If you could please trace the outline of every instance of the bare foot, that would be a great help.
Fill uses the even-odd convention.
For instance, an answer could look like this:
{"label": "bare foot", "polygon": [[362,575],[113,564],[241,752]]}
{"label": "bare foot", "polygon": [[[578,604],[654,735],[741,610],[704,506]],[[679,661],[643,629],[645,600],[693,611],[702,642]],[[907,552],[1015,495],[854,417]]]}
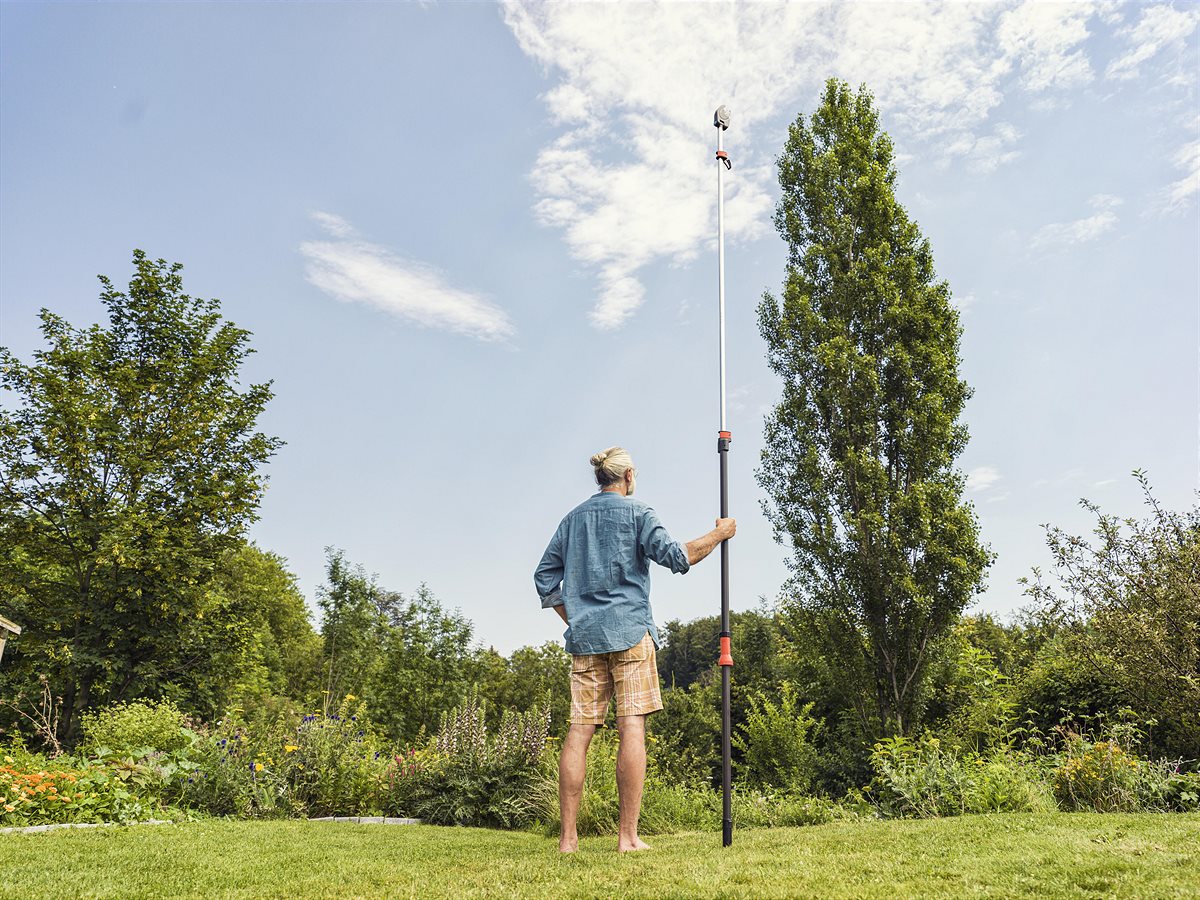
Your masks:
{"label": "bare foot", "polygon": [[650,850],[650,846],[639,838],[635,838],[634,843],[628,843],[623,840],[619,841],[618,852],[623,853]]}
{"label": "bare foot", "polygon": [[572,839],[560,839],[560,853],[566,854],[573,853],[578,851],[578,838]]}

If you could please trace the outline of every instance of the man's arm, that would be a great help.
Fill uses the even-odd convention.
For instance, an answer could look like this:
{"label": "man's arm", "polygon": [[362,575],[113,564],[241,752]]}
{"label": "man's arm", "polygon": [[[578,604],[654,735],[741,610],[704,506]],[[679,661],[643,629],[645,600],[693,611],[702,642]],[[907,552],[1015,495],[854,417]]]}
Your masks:
{"label": "man's arm", "polygon": [[553,606],[553,608],[561,618],[563,622],[569,626],[569,622],[567,616],[565,604],[560,604]]}
{"label": "man's arm", "polygon": [[550,541],[534,573],[535,586],[543,608],[552,607],[559,608],[561,615],[562,595],[562,581],[564,573],[564,562],[561,550],[561,526]]}
{"label": "man's arm", "polygon": [[736,520],[731,518],[718,518],[714,529],[706,534],[690,542],[685,545],[689,566],[694,565],[708,556],[718,544],[734,536],[736,532]]}

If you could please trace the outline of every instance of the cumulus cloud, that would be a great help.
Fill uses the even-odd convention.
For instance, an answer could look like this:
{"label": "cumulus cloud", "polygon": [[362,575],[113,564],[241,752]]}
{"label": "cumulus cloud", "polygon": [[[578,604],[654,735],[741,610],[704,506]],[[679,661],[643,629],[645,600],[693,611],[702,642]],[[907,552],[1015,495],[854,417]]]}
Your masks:
{"label": "cumulus cloud", "polygon": [[727,183],[726,236],[732,242],[750,240],[768,232],[775,188],[772,162],[785,120],[808,106],[829,74],[871,86],[902,158],[916,152],[984,175],[1019,157],[1020,132],[1011,124],[990,119],[1008,91],[1017,90],[1044,102],[1095,77],[1085,51],[1090,21],[1111,22],[1113,3],[1045,3],[1028,0],[1016,6],[972,3],[544,3],[537,0],[507,0],[502,14],[523,52],[539,65],[552,83],[543,97],[551,120],[564,130],[538,154],[530,175],[538,220],[561,231],[572,256],[597,274],[597,290],[590,318],[601,329],[619,328],[647,298],[638,272],[657,260],[686,263],[711,246],[715,231],[712,110],[724,102],[735,115],[728,142],[735,169]]}
{"label": "cumulus cloud", "polygon": [[1092,215],[1067,222],[1047,224],[1038,230],[1032,238],[1031,245],[1036,249],[1061,249],[1089,242],[1112,230],[1119,219],[1115,211],[1123,202],[1121,198],[1105,194],[1095,194],[1088,202],[1094,211]]}
{"label": "cumulus cloud", "polygon": [[1000,480],[1001,476],[997,469],[991,466],[982,466],[971,470],[967,475],[966,488],[969,492],[980,492],[988,490]]}
{"label": "cumulus cloud", "polygon": [[1200,11],[1195,8],[1178,9],[1165,3],[1145,6],[1137,23],[1121,32],[1128,49],[1120,56],[1112,61],[1107,68],[1105,77],[1115,80],[1129,80],[1138,77],[1141,65],[1165,50],[1178,54],[1185,49],[1185,42],[1200,22]]}
{"label": "cumulus cloud", "polygon": [[306,260],[305,279],[339,301],[365,304],[421,326],[448,330],[486,341],[502,341],[514,335],[515,329],[506,313],[481,294],[451,286],[441,274],[427,265],[398,257],[386,248],[362,240],[350,224],[335,214],[318,211],[311,215],[332,240],[308,241],[301,244],[300,251]]}

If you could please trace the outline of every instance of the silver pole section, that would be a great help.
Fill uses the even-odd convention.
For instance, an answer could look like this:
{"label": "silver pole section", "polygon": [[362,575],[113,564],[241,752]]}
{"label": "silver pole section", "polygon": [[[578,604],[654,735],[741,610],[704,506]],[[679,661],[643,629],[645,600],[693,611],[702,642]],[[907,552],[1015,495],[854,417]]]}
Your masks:
{"label": "silver pole section", "polygon": [[[714,114],[714,125],[717,129],[718,205],[719,345],[720,361],[720,427],[718,439],[720,486],[720,517],[728,518],[728,452],[731,440],[726,421],[726,374],[723,206],[723,175],[731,165],[723,147],[723,133],[729,124],[730,114],[726,107],[720,106]],[[732,844],[731,769],[731,670],[732,666],[729,606],[729,541],[722,541],[720,548],[721,570],[721,604],[718,665],[721,669],[722,713],[722,843],[726,848]]]}
{"label": "silver pole section", "polygon": [[[726,398],[726,334],[725,325],[724,226],[723,177],[726,170],[723,160],[723,133],[727,125],[717,124],[717,148],[718,200],[717,207],[718,229],[718,269],[719,291],[719,367],[720,389],[720,431],[727,431]],[[728,122],[728,110],[724,121]]]}

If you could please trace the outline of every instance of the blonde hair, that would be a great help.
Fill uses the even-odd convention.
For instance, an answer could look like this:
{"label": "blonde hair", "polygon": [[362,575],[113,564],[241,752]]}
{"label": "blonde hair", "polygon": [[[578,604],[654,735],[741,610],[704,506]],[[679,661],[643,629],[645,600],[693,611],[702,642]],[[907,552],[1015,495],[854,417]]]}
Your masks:
{"label": "blonde hair", "polygon": [[592,455],[589,462],[593,467],[597,484],[602,488],[618,483],[624,478],[626,471],[633,468],[633,461],[629,453],[618,445]]}

